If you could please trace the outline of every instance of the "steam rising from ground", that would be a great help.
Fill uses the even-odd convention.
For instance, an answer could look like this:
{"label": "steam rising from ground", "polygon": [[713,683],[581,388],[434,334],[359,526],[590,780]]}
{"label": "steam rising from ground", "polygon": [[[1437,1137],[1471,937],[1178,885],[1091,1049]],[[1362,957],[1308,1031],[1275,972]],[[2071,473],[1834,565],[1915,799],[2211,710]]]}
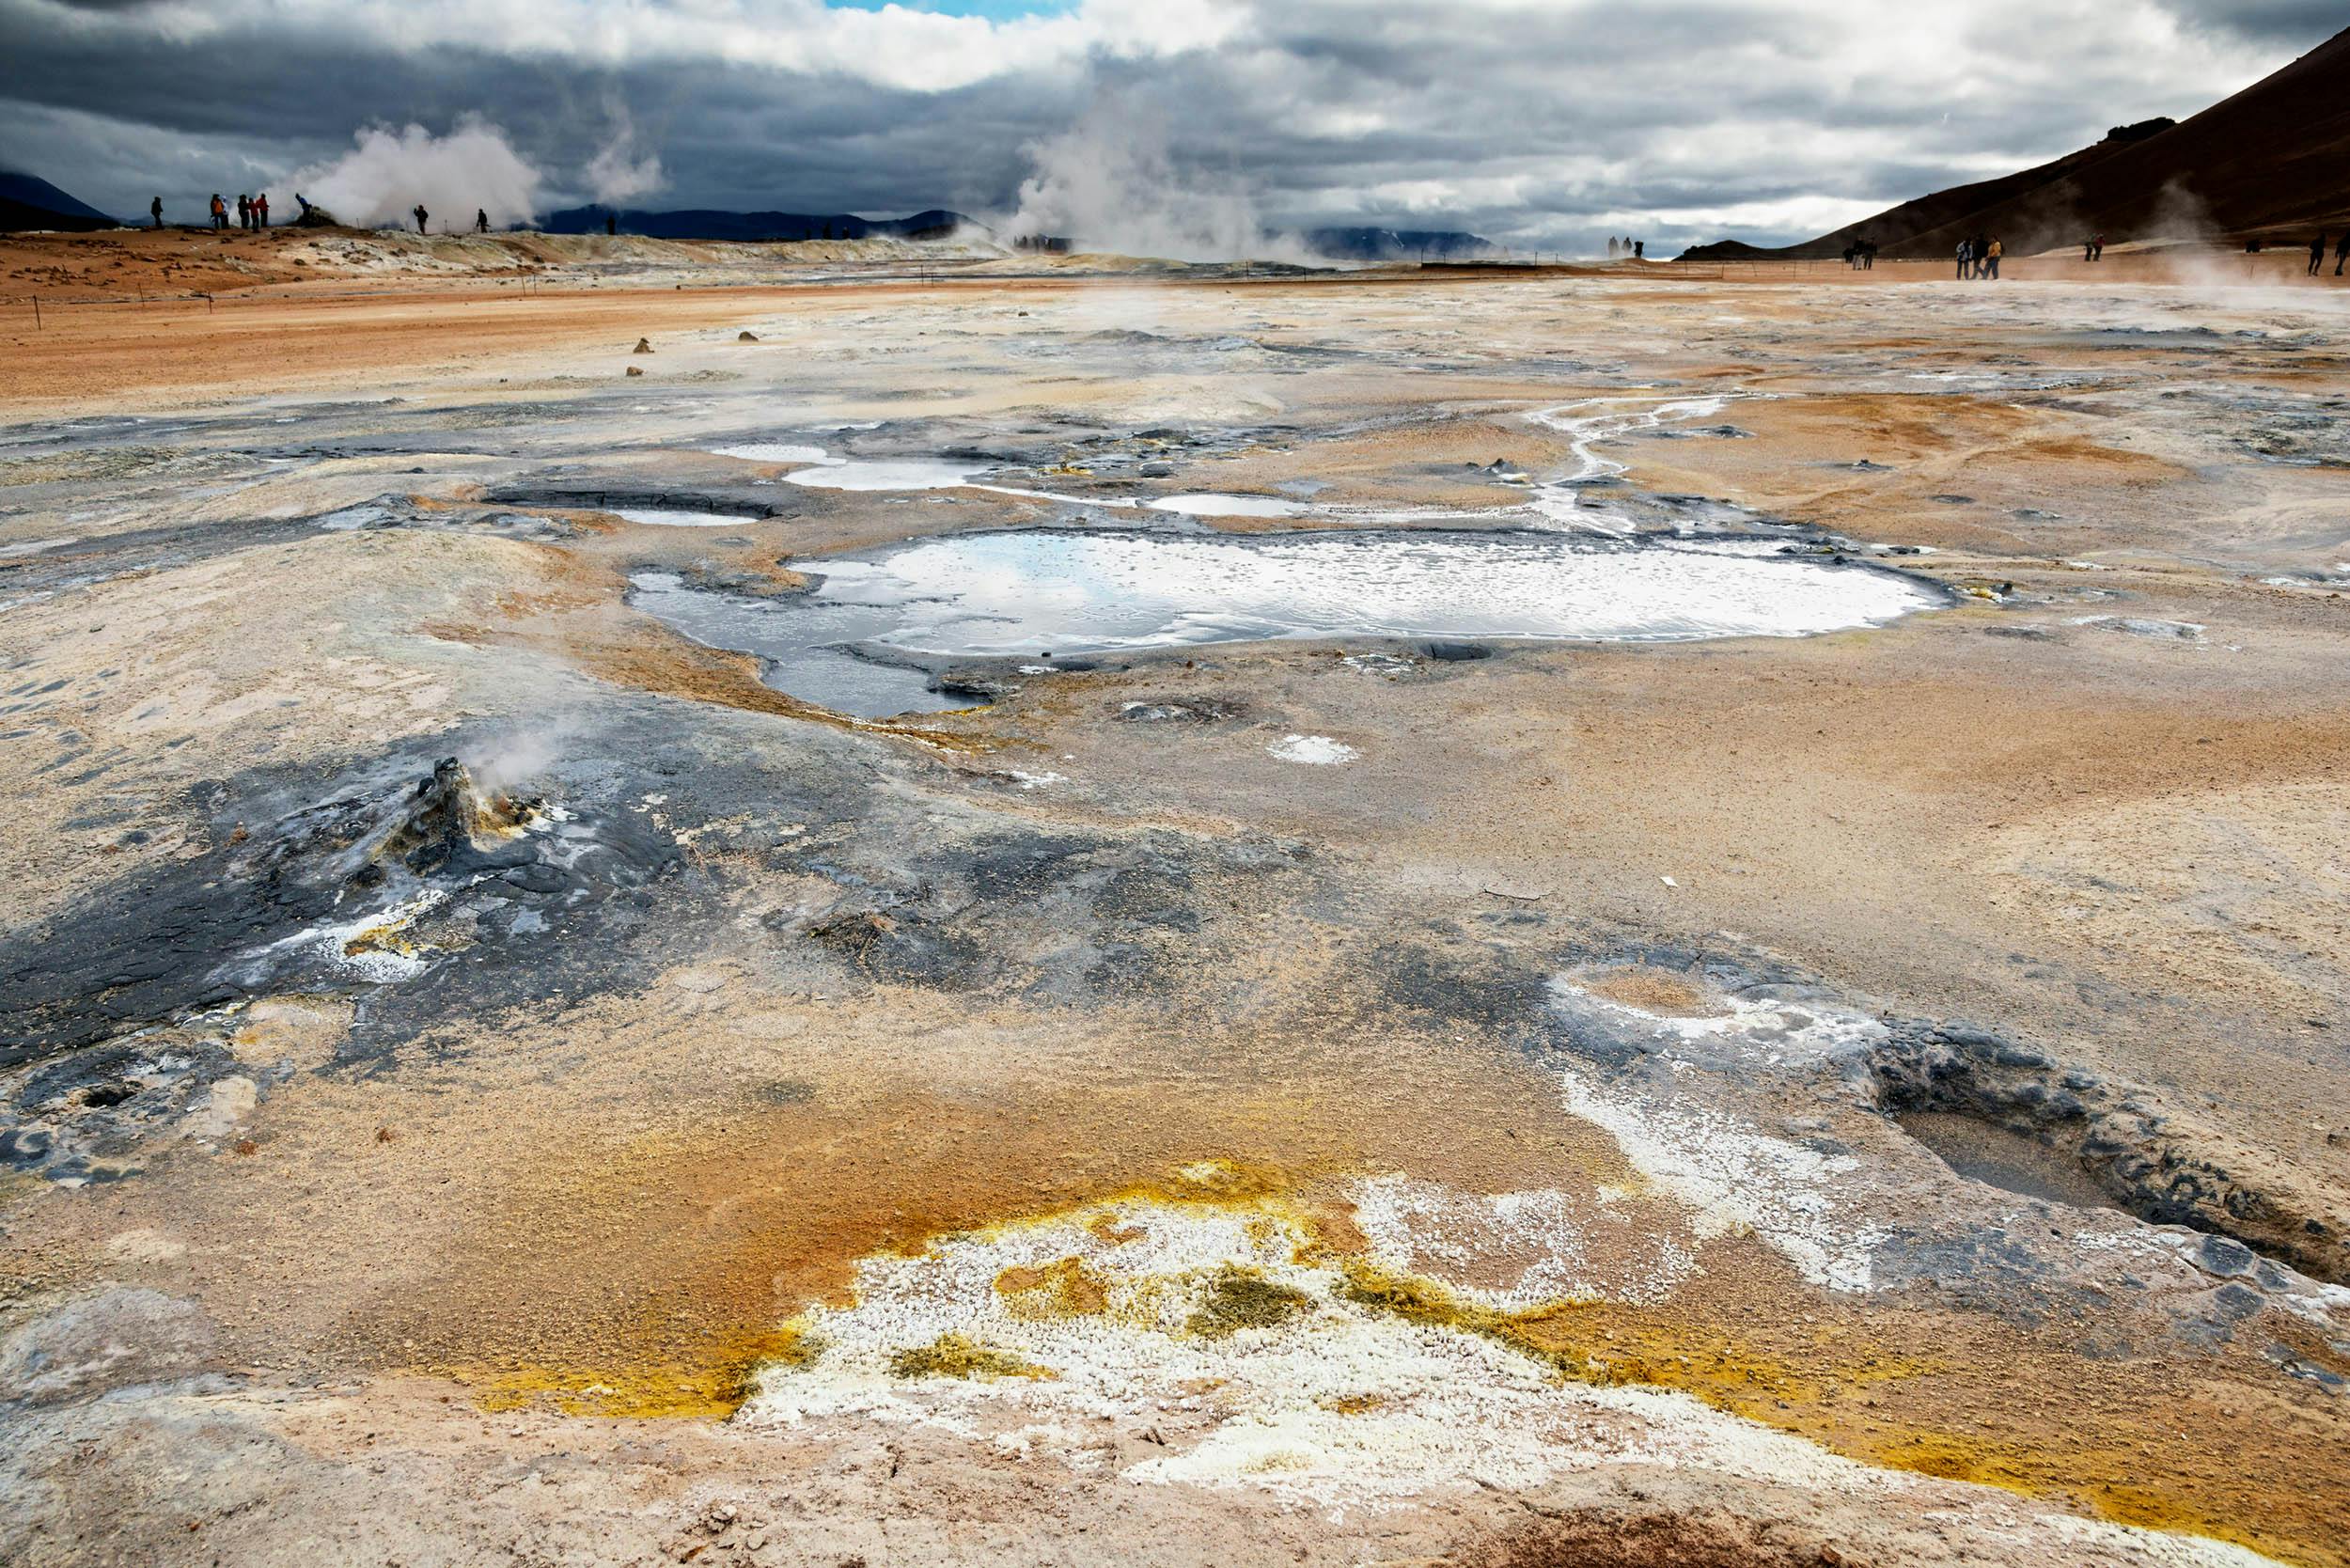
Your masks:
{"label": "steam rising from ground", "polygon": [[611,138],[586,167],[588,185],[596,203],[614,207],[659,188],[666,180],[659,155],[647,151],[640,154],[634,123],[624,109],[616,109],[617,123]]}
{"label": "steam rising from ground", "polygon": [[384,125],[357,132],[353,149],[333,164],[306,167],[290,177],[290,185],[348,225],[406,224],[420,202],[439,224],[453,228],[470,227],[476,210],[484,211],[494,227],[528,222],[536,210],[541,178],[537,168],[515,149],[501,128],[476,115],[462,117],[448,134],[437,137],[416,123],[396,131]]}
{"label": "steam rising from ground", "polygon": [[1029,146],[1034,169],[1019,189],[1020,207],[1004,232],[1013,237],[1058,236],[1070,238],[1081,249],[1196,261],[1239,259],[1312,259],[1300,241],[1270,232],[1260,218],[1252,194],[1240,180],[1177,165],[1163,124],[1131,105],[1099,103],[1065,133]]}

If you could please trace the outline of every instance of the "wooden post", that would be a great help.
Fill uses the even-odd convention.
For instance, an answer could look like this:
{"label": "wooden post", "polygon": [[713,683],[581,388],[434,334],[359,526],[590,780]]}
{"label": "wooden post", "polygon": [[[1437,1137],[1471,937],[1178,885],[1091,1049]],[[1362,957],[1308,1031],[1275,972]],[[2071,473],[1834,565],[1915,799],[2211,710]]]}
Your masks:
{"label": "wooden post", "polygon": [[43,326],[39,298],[36,294],[33,298],[33,303],[36,314],[37,330]]}

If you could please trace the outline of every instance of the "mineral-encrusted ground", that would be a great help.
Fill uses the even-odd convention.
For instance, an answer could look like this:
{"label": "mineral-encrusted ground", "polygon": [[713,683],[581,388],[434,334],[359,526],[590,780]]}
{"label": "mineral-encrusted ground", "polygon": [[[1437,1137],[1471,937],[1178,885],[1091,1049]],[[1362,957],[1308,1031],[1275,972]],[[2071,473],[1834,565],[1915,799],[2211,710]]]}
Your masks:
{"label": "mineral-encrusted ground", "polygon": [[[625,277],[539,266],[546,291],[386,276],[364,301],[297,289],[241,300],[246,353],[192,390],[216,317],[97,308],[14,340],[0,444],[0,1560],[43,1562],[906,1561],[2082,1562],[2350,1561],[2350,1058],[2347,294],[2159,282],[1683,284],[1641,278],[963,276],[698,290],[714,261],[669,246]],[[1664,538],[1911,578],[1931,608],[1834,635],[1641,645],[1441,637],[1235,642],[1065,659],[876,656],[932,711],[851,719],[728,635],[793,611],[826,556],[976,528],[1482,529],[1636,551]],[[970,484],[864,490],[789,481],[824,462],[949,464]],[[1280,503],[1203,516],[1132,503],[1198,494]]]}

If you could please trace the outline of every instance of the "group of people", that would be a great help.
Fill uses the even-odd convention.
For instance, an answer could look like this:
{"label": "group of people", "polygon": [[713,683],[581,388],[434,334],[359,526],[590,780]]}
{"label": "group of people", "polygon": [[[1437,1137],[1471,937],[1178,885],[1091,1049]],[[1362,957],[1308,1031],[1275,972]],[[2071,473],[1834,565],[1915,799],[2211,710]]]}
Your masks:
{"label": "group of people", "polygon": [[1866,238],[1858,238],[1845,247],[1842,257],[1844,263],[1855,270],[1872,270],[1879,247],[1876,243]]}
{"label": "group of people", "polygon": [[2101,232],[2084,240],[2084,260],[2091,262],[2101,261],[2106,243],[2106,236]]}
{"label": "group of people", "polygon": [[1959,280],[1977,279],[1998,280],[2003,246],[1998,238],[1979,236],[1961,240],[1956,248],[1956,275]]}
{"label": "group of people", "polygon": [[[238,226],[241,229],[258,230],[268,227],[269,200],[265,192],[257,196],[239,194],[235,208]],[[211,226],[215,229],[226,230],[228,221],[228,207],[222,195],[215,192],[210,198]],[[156,227],[162,227],[162,201],[159,196],[150,202],[150,214]]]}
{"label": "group of people", "polygon": [[[418,202],[412,211],[420,237],[428,232],[429,212],[423,202]],[[489,233],[490,224],[485,209],[478,209],[474,227],[476,233]]]}
{"label": "group of people", "polygon": [[1621,239],[1610,235],[1607,241],[1607,255],[1609,259],[1644,259],[1644,242],[1628,237]]}
{"label": "group of people", "polygon": [[[257,231],[269,227],[269,197],[265,192],[257,196],[238,195],[234,204],[238,227]],[[216,230],[227,230],[230,208],[222,194],[213,193],[209,201],[210,227]],[[150,226],[159,230],[164,227],[164,202],[160,195],[149,200]],[[412,211],[420,235],[425,233],[429,213],[420,201]],[[491,225],[486,211],[478,209],[474,227],[476,233],[489,233]],[[306,218],[313,212],[313,206],[298,192],[294,197]]]}
{"label": "group of people", "polygon": [[[2311,240],[2309,254],[2308,275],[2319,275],[2326,249],[2326,237],[2321,232]],[[2346,230],[2340,238],[2334,248],[2335,265],[2332,275],[2343,276],[2345,263],[2350,263],[2350,230]]]}

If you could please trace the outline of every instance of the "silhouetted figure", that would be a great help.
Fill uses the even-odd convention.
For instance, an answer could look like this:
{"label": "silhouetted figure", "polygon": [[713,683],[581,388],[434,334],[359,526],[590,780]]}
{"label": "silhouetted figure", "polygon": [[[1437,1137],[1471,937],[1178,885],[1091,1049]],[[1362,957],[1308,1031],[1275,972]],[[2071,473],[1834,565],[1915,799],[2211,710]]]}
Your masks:
{"label": "silhouetted figure", "polygon": [[249,230],[251,227],[251,204],[249,196],[241,193],[236,201],[236,208],[238,226],[241,230]]}
{"label": "silhouetted figure", "polygon": [[2093,238],[2084,239],[2084,262],[2094,261],[2095,243]]}
{"label": "silhouetted figure", "polygon": [[1636,260],[1644,260],[1644,241],[1635,240],[1633,243],[1633,256]]}
{"label": "silhouetted figure", "polygon": [[268,213],[269,204],[267,196],[265,192],[256,196],[253,208],[254,227],[257,230],[265,230],[269,226]]}
{"label": "silhouetted figure", "polygon": [[478,209],[475,229],[477,233],[486,234],[489,230],[490,226],[485,210]]}
{"label": "silhouetted figure", "polygon": [[2335,253],[2336,260],[2334,275],[2339,276],[2343,275],[2345,262],[2350,262],[2350,231],[2345,231],[2338,243]]}
{"label": "silhouetted figure", "polygon": [[2251,255],[2261,254],[2263,250],[2263,242],[2255,237],[2248,241],[2246,244],[2246,253]]}
{"label": "silhouetted figure", "polygon": [[160,229],[163,226],[163,205],[160,196],[151,198],[149,211],[153,228]]}
{"label": "silhouetted figure", "polygon": [[299,215],[306,220],[315,209],[301,193],[295,192],[295,197],[299,210]]}
{"label": "silhouetted figure", "polygon": [[2307,275],[2318,275],[2325,257],[2326,246],[2326,236],[2321,232],[2311,241]]}
{"label": "silhouetted figure", "polygon": [[2106,248],[2106,236],[2100,232],[2093,237],[2092,259],[2101,262],[2104,249]]}
{"label": "silhouetted figure", "polygon": [[608,214],[606,220],[607,233],[608,237],[617,237],[617,214]]}
{"label": "silhouetted figure", "polygon": [[415,220],[420,237],[427,233],[428,211],[420,201],[413,210],[413,214]]}

